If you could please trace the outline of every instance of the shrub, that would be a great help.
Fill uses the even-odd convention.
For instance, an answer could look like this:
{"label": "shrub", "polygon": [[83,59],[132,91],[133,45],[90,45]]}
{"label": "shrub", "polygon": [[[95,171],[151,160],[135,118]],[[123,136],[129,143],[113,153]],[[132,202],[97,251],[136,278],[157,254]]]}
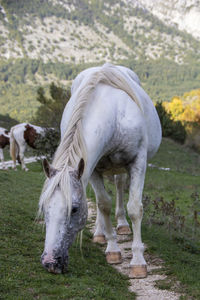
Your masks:
{"label": "shrub", "polygon": [[37,150],[37,155],[42,156],[44,155],[45,156],[49,159],[51,160],[58,146],[60,137],[59,131],[54,129],[55,128],[47,128],[45,129],[45,133],[42,137],[41,135],[37,137],[35,144],[35,146]]}
{"label": "shrub", "polygon": [[169,137],[178,142],[183,144],[185,142],[186,136],[186,131],[184,127],[180,121],[173,121],[170,113],[167,113],[161,102],[157,102],[156,107],[160,120],[162,128],[162,136],[165,137]]}

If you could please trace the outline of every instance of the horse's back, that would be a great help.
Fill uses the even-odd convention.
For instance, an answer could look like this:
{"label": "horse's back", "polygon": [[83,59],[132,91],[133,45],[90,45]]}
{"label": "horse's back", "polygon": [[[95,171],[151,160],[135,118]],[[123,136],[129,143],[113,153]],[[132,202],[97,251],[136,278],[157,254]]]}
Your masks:
{"label": "horse's back", "polygon": [[[141,138],[136,133],[136,129],[143,137],[146,142],[148,157],[152,157],[159,147],[161,138],[161,129],[158,116],[154,106],[150,98],[138,83],[133,77],[135,73],[127,68],[120,66],[116,67],[116,73],[120,71],[120,75],[127,81],[140,105],[140,108],[131,97],[124,91],[110,86],[106,84],[98,83],[95,89],[89,97],[83,119],[84,129],[87,133],[86,136],[90,135],[92,131],[100,132],[105,131],[102,137],[105,143],[109,143],[109,135],[113,135],[112,131],[119,137],[121,133],[121,142],[123,145],[124,138],[127,137],[125,144],[128,144],[128,140],[136,140]],[[96,72],[101,70],[101,67],[97,67],[88,69],[80,73],[76,78],[74,82],[74,87],[72,96],[64,111],[61,123],[61,137],[66,129],[72,113],[73,109],[76,105],[78,92],[83,89],[87,83],[89,78]]]}
{"label": "horse's back", "polygon": [[[79,73],[73,81],[71,89],[71,93],[73,94],[80,86],[83,80],[95,72],[99,71],[103,67],[99,66],[97,67],[92,67],[82,71],[83,72]],[[141,85],[140,80],[136,73],[134,72],[130,69],[126,67],[122,66],[116,66],[116,68],[122,72],[125,76],[128,76],[138,84]]]}
{"label": "horse's back", "polygon": [[8,134],[8,130],[2,127],[0,127],[0,134],[8,135],[6,134]]}

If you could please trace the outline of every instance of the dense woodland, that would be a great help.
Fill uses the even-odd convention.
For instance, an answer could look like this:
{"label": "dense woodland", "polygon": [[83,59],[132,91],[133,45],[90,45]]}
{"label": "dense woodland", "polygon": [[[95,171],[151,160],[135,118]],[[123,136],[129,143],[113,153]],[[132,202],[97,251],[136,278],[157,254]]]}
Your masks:
{"label": "dense woodland", "polygon": [[[0,101],[3,105],[1,107],[1,114],[7,114],[8,112],[11,117],[21,122],[24,120],[27,121],[33,119],[39,104],[36,100],[37,94],[37,90],[40,85],[35,78],[36,73],[40,75],[44,78],[51,74],[57,78],[56,83],[57,84],[66,89],[67,87],[60,84],[58,80],[72,80],[79,72],[87,67],[92,66],[92,64],[77,65],[60,63],[52,63],[50,62],[46,64],[40,61],[27,59],[18,59],[15,61],[0,61]],[[128,60],[119,63],[132,68],[139,76],[142,82],[143,87],[151,97],[154,102],[161,101],[170,101],[173,96],[181,96],[182,94],[191,90],[199,88],[200,72],[200,65],[195,65],[191,68],[187,68],[183,65],[178,65],[165,59],[161,59],[157,61],[149,61],[144,65],[142,67],[142,62]],[[49,83],[45,84],[44,80],[43,89],[48,90]],[[26,81],[31,82],[31,84]]]}

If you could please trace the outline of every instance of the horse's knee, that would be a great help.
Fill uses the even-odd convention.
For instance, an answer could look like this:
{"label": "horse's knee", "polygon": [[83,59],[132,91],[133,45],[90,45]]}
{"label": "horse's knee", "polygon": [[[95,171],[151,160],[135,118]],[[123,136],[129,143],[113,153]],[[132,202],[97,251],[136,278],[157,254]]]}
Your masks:
{"label": "horse's knee", "polygon": [[109,199],[104,199],[106,198],[102,199],[99,201],[98,202],[98,208],[99,208],[101,212],[109,214],[111,210],[112,205],[112,201]]}
{"label": "horse's knee", "polygon": [[143,207],[142,203],[138,203],[133,205],[132,203],[130,204],[129,202],[127,205],[128,214],[131,220],[133,221],[139,218],[142,218],[143,214]]}

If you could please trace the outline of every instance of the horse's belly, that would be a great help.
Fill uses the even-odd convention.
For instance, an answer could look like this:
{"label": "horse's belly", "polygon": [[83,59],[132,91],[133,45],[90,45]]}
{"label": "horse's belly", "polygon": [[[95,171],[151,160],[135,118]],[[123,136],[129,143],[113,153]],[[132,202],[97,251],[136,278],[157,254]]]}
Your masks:
{"label": "horse's belly", "polygon": [[96,167],[96,170],[101,173],[106,174],[118,174],[126,172],[126,167],[133,158],[128,155],[123,154],[125,153],[118,152],[117,153],[108,155],[101,158]]}

